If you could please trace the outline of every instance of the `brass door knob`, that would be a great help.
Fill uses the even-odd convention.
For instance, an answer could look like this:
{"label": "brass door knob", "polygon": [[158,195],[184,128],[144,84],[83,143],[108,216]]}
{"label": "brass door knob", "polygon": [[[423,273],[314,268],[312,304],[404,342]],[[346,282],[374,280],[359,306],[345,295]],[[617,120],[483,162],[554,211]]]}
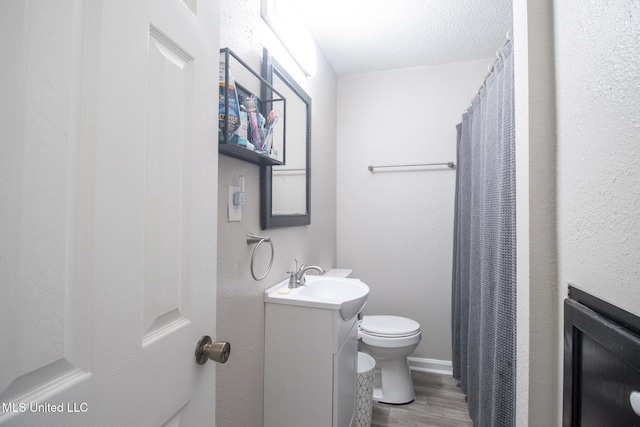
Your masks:
{"label": "brass door knob", "polygon": [[197,344],[195,352],[196,362],[201,365],[205,363],[210,359],[219,363],[226,363],[230,355],[230,343],[225,341],[219,341],[213,342],[210,336],[204,335],[206,336],[201,337]]}

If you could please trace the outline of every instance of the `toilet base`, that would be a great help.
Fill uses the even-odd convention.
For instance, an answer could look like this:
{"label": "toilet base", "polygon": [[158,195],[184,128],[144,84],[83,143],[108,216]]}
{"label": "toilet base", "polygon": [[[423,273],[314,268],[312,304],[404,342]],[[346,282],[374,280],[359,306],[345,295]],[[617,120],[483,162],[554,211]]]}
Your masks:
{"label": "toilet base", "polygon": [[415,399],[415,391],[407,359],[404,358],[389,360],[376,360],[376,366],[374,372],[374,381],[373,400],[384,403],[397,404],[404,404],[409,403]]}

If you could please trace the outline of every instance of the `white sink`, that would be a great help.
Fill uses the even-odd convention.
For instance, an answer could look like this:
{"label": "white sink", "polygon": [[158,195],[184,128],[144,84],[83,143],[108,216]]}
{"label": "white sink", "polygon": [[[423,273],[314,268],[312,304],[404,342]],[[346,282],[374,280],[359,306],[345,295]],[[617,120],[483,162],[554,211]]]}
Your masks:
{"label": "white sink", "polygon": [[343,320],[349,320],[362,310],[368,298],[369,292],[369,287],[358,279],[330,277],[324,276],[306,275],[306,284],[295,288],[288,288],[289,279],[284,280],[265,291],[265,302],[303,306],[326,309],[339,310]]}

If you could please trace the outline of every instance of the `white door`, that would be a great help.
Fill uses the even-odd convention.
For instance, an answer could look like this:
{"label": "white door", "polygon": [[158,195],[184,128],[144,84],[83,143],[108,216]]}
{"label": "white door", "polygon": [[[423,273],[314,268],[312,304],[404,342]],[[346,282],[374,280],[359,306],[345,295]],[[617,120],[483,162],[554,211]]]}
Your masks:
{"label": "white door", "polygon": [[219,0],[0,0],[0,388],[0,426],[213,426],[215,422],[215,363],[195,364],[195,344],[203,334],[215,338],[217,202],[217,89]]}

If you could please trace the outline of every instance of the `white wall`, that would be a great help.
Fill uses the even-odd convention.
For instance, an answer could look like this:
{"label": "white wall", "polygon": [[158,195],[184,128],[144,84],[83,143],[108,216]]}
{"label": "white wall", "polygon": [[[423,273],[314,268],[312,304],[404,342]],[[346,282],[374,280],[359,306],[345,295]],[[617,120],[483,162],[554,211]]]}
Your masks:
{"label": "white wall", "polygon": [[640,316],[640,2],[629,0],[613,2],[583,1],[574,0],[555,3],[556,39],[556,52],[558,123],[558,231],[559,286],[562,294],[566,296],[566,285],[570,283],[629,312]]}
{"label": "white wall", "polygon": [[638,154],[640,137],[640,3],[630,0],[617,2],[548,0],[537,2],[514,0],[514,22],[516,49],[516,90],[518,162],[518,324],[518,425],[557,425],[561,424],[563,333],[562,303],[569,283],[636,315],[640,315],[640,292],[637,285],[640,267],[640,188]]}
{"label": "white wall", "polygon": [[[636,315],[640,314],[640,2],[632,0],[611,1],[554,1],[557,102],[557,173],[558,305],[566,296],[567,285],[571,284],[595,296]],[[561,350],[561,330],[559,326],[558,346]],[[561,389],[561,376],[557,386]]]}
{"label": "white wall", "polygon": [[416,357],[451,361],[450,312],[454,194],[455,186],[455,171],[442,166],[416,170],[394,170],[369,172],[366,166],[456,161],[456,126],[487,73],[487,67],[495,58],[483,60],[343,76],[338,78],[338,164],[337,168],[338,266],[354,269],[354,275],[369,285],[372,291],[364,314],[391,314],[409,317],[421,324],[424,339],[414,353]]}
{"label": "white wall", "polygon": [[518,426],[544,426],[557,425],[558,377],[558,355],[561,351],[558,339],[558,316],[556,266],[555,172],[556,168],[555,105],[553,51],[552,0],[516,0],[514,4],[514,37],[516,136],[517,298],[517,396],[516,409]]}
{"label": "white wall", "polygon": [[[295,257],[308,264],[316,264],[328,269],[335,266],[336,254],[336,181],[335,174],[336,152],[336,77],[324,58],[318,55],[318,74],[301,83],[312,97],[312,133],[311,226],[261,231],[259,216],[259,167],[224,155],[219,155],[218,275],[217,336],[231,342],[231,358],[225,365],[217,365],[217,406],[216,423],[220,426],[261,426],[263,409],[264,312],[263,305],[263,290],[285,278],[285,272],[293,268]],[[260,16],[260,0],[238,1],[224,0],[221,7],[221,47],[229,47],[259,73],[262,50],[265,45],[270,51],[283,50]],[[248,268],[253,247],[246,244],[246,235],[250,232],[270,236],[275,244],[275,259],[271,273],[261,282],[254,281]],[[246,201],[241,222],[227,222],[227,192],[234,175],[244,175],[246,182]],[[261,247],[259,257],[261,271],[268,263],[269,252]],[[235,69],[233,73],[239,81],[241,70]],[[277,57],[281,63],[285,58]]]}

